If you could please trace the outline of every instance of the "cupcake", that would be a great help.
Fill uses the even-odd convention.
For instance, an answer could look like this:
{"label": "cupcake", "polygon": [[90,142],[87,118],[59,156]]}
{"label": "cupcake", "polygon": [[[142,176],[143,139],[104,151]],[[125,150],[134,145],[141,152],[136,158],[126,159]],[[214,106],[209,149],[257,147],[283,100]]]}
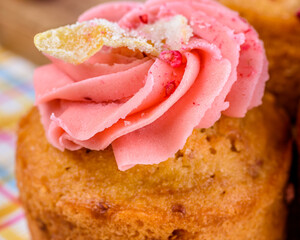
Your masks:
{"label": "cupcake", "polygon": [[265,83],[268,78],[268,66],[263,45],[254,29],[237,14],[216,2],[207,0],[183,1],[148,0],[145,4],[130,2],[118,2],[102,4],[89,10],[79,17],[78,23],[41,33],[34,38],[36,45],[53,63],[39,68],[35,72],[36,107],[21,122],[19,131],[16,171],[20,193],[33,239],[229,239],[283,239],[286,209],[283,197],[290,164],[289,123],[284,113],[275,106],[273,97],[267,94],[261,106]]}
{"label": "cupcake", "polygon": [[228,0],[220,0],[220,2],[237,11],[251,23],[259,33],[265,44],[267,54],[270,64],[270,69],[271,81],[268,82],[266,89],[276,95],[278,102],[288,110],[290,115],[294,118],[296,117],[297,108],[300,95],[300,38],[300,1],[296,0],[254,0],[250,1]]}

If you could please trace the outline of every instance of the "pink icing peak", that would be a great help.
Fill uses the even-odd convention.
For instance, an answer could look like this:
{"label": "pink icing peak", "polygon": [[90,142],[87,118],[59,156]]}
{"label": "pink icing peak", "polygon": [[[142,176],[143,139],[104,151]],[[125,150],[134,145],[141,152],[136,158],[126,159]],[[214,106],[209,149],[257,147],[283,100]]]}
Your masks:
{"label": "pink icing peak", "polygon": [[77,150],[84,147],[93,150],[102,150],[112,144],[119,170],[126,170],[138,164],[157,164],[173,156],[184,144],[195,127],[206,128],[211,126],[224,114],[233,117],[243,117],[248,110],[260,104],[264,91],[265,82],[268,78],[268,66],[263,45],[254,29],[236,13],[212,0],[149,0],[144,4],[133,2],[111,2],[94,7],[81,15],[78,21],[84,21],[96,18],[104,18],[118,23],[125,28],[133,29],[149,22],[153,23],[159,19],[180,14],[187,18],[193,30],[194,37],[177,51],[163,51],[158,58],[126,56],[106,47],[82,64],[75,66],[50,57],[52,64],[38,68],[34,75],[34,82],[37,98],[36,102],[40,111],[42,120],[49,143],[61,150]]}

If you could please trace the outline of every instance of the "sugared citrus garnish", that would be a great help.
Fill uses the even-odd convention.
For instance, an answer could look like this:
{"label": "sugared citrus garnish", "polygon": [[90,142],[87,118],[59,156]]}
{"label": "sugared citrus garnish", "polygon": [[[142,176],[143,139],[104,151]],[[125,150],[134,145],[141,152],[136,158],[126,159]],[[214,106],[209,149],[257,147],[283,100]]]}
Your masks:
{"label": "sugared citrus garnish", "polygon": [[137,50],[153,56],[158,56],[159,52],[155,47],[144,38],[136,35],[131,32],[127,32],[116,24],[103,19],[96,19],[90,21],[73,24],[50,30],[36,35],[34,39],[34,42],[37,48],[41,51],[52,56],[70,63],[79,64],[83,62],[92,56],[97,52],[105,45],[113,48],[126,47],[132,50]]}
{"label": "sugared citrus garnish", "polygon": [[44,53],[69,63],[78,64],[82,63],[89,58],[98,52],[104,45],[113,48],[126,48],[133,51],[144,53],[151,56],[158,57],[163,50],[176,50],[180,49],[182,44],[186,44],[192,35],[192,30],[188,23],[187,19],[181,15],[177,15],[171,18],[162,19],[152,24],[148,24],[148,15],[141,16],[142,26],[134,30],[123,29],[116,23],[110,22],[104,19],[96,19],[65,26],[50,30],[36,35],[34,41],[37,48]]}

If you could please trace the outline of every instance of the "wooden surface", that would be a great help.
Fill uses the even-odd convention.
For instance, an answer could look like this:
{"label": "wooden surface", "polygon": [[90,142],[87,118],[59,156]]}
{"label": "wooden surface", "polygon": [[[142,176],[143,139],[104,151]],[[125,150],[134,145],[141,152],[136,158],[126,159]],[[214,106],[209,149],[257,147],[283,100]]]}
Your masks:
{"label": "wooden surface", "polygon": [[47,62],[46,58],[36,50],[33,44],[33,38],[36,33],[66,24],[74,23],[79,15],[84,11],[91,7],[109,0],[0,0],[0,44],[29,59],[38,64],[41,64]]}

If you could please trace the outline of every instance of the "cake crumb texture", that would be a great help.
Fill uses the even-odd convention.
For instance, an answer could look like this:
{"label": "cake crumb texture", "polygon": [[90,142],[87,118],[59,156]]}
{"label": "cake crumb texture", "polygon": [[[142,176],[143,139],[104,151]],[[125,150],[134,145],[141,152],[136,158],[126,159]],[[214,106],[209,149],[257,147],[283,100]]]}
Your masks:
{"label": "cake crumb texture", "polygon": [[266,51],[270,65],[270,75],[271,77],[267,84],[267,90],[273,93],[277,98],[280,104],[286,108],[292,117],[296,117],[297,108],[300,97],[300,14],[300,0],[250,0],[246,1],[236,0],[219,0],[220,2],[234,10],[238,11],[242,17],[246,18],[255,28],[258,32],[265,45]]}
{"label": "cake crumb texture", "polygon": [[284,240],[284,229],[286,214],[284,195],[290,164],[291,153],[288,120],[282,111],[274,106],[274,99],[267,95],[262,106],[251,110],[243,120],[223,117],[210,129],[196,129],[189,138],[184,148],[177,152],[176,156],[158,165],[144,166],[136,166],[125,172],[118,171],[111,147],[103,151],[80,150],[60,152],[47,142],[37,109],[35,108],[21,121],[18,135],[16,171],[21,200],[26,212],[33,240],[71,240],[142,239],[163,240],[194,239],[217,240],[221,239],[248,240]]}

